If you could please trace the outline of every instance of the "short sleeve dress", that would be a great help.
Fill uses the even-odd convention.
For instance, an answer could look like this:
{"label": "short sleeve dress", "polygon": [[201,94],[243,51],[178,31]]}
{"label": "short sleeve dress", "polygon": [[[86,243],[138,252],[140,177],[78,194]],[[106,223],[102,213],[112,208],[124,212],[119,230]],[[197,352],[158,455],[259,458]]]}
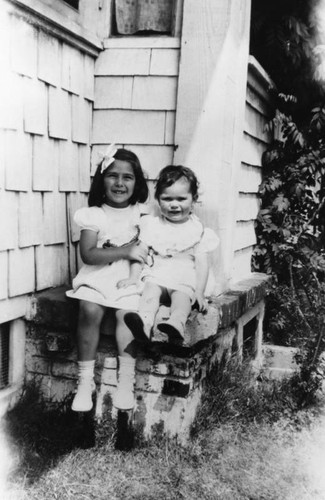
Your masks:
{"label": "short sleeve dress", "polygon": [[192,301],[194,300],[196,284],[195,257],[201,253],[209,253],[216,249],[219,243],[219,239],[215,232],[209,228],[205,228],[201,222],[195,215],[191,215],[187,222],[180,224],[171,223],[160,216],[156,217],[148,215],[142,219],[140,227],[140,239],[147,244],[150,250],[148,264],[144,269],[143,274],[143,280],[155,283],[168,289],[181,291],[190,296]]}
{"label": "short sleeve dress", "polygon": [[[90,301],[108,307],[119,309],[134,310],[138,309],[138,303],[142,285],[118,289],[117,282],[130,276],[130,261],[122,259],[109,264],[101,265],[93,265],[83,264],[79,272],[72,282],[73,289],[66,292],[68,297]],[[125,208],[114,208],[104,204],[100,207],[85,207],[80,209],[75,213],[74,220],[82,230],[86,229],[96,232],[98,237],[97,247],[102,248],[106,246],[122,246],[137,238],[139,234],[139,228],[141,216],[147,213],[147,207],[142,204],[129,205]]]}

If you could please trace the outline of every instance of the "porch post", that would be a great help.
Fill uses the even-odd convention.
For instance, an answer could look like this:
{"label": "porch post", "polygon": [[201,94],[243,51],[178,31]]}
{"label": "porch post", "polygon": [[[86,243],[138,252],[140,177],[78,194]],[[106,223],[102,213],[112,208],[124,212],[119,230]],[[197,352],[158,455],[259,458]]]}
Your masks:
{"label": "porch post", "polygon": [[185,0],[184,4],[178,96],[176,116],[174,164],[186,164],[198,174],[202,187],[200,215],[206,224],[217,231],[221,239],[218,261],[215,267],[220,290],[225,289],[231,277],[234,251],[235,207],[237,196],[236,179],[240,164],[240,152],[242,143],[249,48],[250,0],[206,0],[198,2],[197,0]]}

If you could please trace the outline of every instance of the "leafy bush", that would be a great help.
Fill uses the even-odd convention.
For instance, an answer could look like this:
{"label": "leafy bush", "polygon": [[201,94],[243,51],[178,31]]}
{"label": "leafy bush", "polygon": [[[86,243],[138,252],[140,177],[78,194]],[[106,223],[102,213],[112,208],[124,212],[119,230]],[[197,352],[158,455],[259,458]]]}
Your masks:
{"label": "leafy bush", "polygon": [[261,206],[256,223],[257,245],[253,259],[253,265],[256,270],[274,275],[274,284],[268,292],[265,322],[266,336],[271,342],[282,345],[298,346],[300,350],[297,360],[301,367],[299,384],[303,395],[309,400],[321,385],[321,377],[317,376],[320,356],[325,347],[324,333],[325,303],[325,255],[324,251],[325,231],[325,143],[324,135],[325,109],[318,106],[311,111],[309,124],[300,129],[289,114],[296,100],[291,96],[278,95],[283,105],[281,113],[278,109],[269,125],[277,133],[279,137],[262,156],[263,179],[259,192],[261,199]]}

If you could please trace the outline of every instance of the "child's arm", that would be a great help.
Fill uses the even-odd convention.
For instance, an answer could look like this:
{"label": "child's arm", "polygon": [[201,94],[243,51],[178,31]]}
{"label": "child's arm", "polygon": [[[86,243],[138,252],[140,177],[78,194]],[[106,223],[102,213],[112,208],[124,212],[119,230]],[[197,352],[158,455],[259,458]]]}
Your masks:
{"label": "child's arm", "polygon": [[138,284],[141,272],[143,268],[143,264],[139,263],[141,262],[132,261],[131,263],[130,261],[130,273],[129,278],[124,279],[119,281],[117,284],[117,288],[125,288],[129,286],[136,285]]}
{"label": "child's arm", "polygon": [[148,251],[147,246],[143,243],[139,242],[120,247],[97,248],[97,233],[94,231],[85,229],[81,231],[80,242],[80,254],[83,262],[90,265],[101,265],[108,264],[121,259],[125,259],[142,263],[146,261]]}
{"label": "child's arm", "polygon": [[198,304],[200,312],[206,312],[208,307],[207,302],[204,295],[205,289],[207,284],[209,267],[208,258],[208,253],[200,253],[195,257],[196,279],[196,300]]}

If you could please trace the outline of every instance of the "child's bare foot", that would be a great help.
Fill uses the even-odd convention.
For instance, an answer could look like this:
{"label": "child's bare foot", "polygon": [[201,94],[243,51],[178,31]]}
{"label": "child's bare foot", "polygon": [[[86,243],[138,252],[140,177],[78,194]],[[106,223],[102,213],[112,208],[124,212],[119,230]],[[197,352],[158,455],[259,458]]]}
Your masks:
{"label": "child's bare foot", "polygon": [[134,312],[129,312],[125,314],[124,319],[125,323],[132,333],[135,339],[139,342],[145,344],[150,344],[151,330],[151,326],[144,323],[141,317],[138,313]]}

